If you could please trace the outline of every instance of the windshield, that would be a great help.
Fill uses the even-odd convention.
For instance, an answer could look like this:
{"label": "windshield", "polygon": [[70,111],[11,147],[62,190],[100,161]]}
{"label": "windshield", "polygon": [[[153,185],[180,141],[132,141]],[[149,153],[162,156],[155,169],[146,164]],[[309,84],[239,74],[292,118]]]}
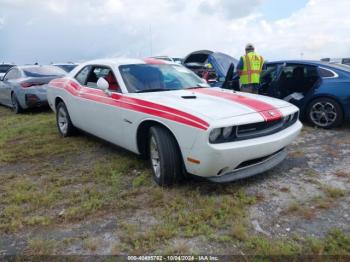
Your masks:
{"label": "windshield", "polygon": [[67,73],[65,71],[55,66],[34,66],[32,67],[27,67],[23,68],[23,71],[27,77],[42,77],[59,76],[64,75]]}
{"label": "windshield", "polygon": [[121,75],[127,88],[130,93],[144,92],[161,91],[177,90],[190,88],[197,87],[209,87],[204,80],[200,78],[191,71],[182,66],[178,65],[161,64],[157,65],[145,64],[135,64],[131,65],[124,65],[119,67]]}
{"label": "windshield", "polygon": [[14,66],[12,65],[0,65],[0,73],[5,73],[12,67]]}

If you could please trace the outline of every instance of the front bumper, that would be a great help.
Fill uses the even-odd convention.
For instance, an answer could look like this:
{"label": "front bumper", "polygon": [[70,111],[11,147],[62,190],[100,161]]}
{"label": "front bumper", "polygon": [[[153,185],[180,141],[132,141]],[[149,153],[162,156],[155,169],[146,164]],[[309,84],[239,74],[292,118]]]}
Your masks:
{"label": "front bumper", "polygon": [[268,157],[261,159],[261,161],[257,161],[254,163],[250,165],[239,168],[236,169],[230,172],[225,174],[225,175],[213,177],[208,177],[207,179],[213,182],[220,183],[225,183],[234,181],[250,177],[267,171],[273,168],[279,164],[286,158],[288,154],[286,149],[282,149],[282,150]]}
{"label": "front bumper", "polygon": [[213,181],[226,182],[235,180],[259,174],[268,170],[280,163],[285,157],[285,148],[294,141],[301,131],[302,125],[299,120],[295,124],[277,133],[267,136],[241,141],[219,144],[209,144],[208,137],[204,135],[197,140],[194,146],[187,156],[189,158],[199,160],[200,164],[192,163],[186,160],[186,166],[187,172],[197,176],[207,178]]}

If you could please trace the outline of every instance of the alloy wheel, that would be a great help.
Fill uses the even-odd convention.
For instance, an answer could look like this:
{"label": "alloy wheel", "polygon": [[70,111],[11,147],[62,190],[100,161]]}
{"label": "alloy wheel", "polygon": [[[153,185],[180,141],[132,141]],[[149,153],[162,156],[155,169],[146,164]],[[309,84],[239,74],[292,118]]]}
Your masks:
{"label": "alloy wheel", "polygon": [[158,148],[157,143],[154,137],[154,136],[151,137],[150,146],[150,154],[152,166],[154,173],[157,178],[160,178],[161,174],[160,157]]}
{"label": "alloy wheel", "polygon": [[13,94],[11,97],[13,108],[13,109],[16,113],[18,110],[18,103],[15,95]]}
{"label": "alloy wheel", "polygon": [[337,111],[335,107],[332,103],[328,102],[316,102],[312,107],[310,113],[310,118],[312,122],[321,127],[328,127],[332,125],[336,121],[337,117]]}
{"label": "alloy wheel", "polygon": [[66,134],[68,129],[68,120],[67,115],[63,107],[60,107],[58,111],[58,124],[59,128],[62,133],[62,134]]}

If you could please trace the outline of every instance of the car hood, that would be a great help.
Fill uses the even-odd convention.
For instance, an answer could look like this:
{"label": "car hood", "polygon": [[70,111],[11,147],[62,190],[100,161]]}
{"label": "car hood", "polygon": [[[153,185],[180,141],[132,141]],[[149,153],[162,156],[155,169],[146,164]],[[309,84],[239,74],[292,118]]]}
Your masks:
{"label": "car hood", "polygon": [[[184,90],[134,94],[130,94],[130,96],[179,110],[210,120],[217,120],[250,114],[255,114],[263,111],[274,110],[292,105],[287,102],[277,99],[264,96],[235,92],[218,88],[206,88],[202,89]],[[251,103],[245,103],[247,99]]]}

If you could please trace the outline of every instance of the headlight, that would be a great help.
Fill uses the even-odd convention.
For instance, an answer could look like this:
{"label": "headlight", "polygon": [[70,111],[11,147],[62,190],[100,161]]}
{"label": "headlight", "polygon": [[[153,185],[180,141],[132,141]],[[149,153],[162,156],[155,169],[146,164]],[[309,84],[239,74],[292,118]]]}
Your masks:
{"label": "headlight", "polygon": [[293,115],[287,115],[289,116],[285,116],[283,120],[285,122],[283,123],[288,123],[290,120],[292,116]]}
{"label": "headlight", "polygon": [[225,127],[227,128],[223,128],[223,132],[222,132],[224,140],[225,139],[226,139],[230,137],[232,133],[233,127]]}
{"label": "headlight", "polygon": [[220,137],[222,130],[221,128],[215,128],[217,129],[213,129],[210,134],[209,137],[210,142],[212,143],[216,142],[216,140]]}

